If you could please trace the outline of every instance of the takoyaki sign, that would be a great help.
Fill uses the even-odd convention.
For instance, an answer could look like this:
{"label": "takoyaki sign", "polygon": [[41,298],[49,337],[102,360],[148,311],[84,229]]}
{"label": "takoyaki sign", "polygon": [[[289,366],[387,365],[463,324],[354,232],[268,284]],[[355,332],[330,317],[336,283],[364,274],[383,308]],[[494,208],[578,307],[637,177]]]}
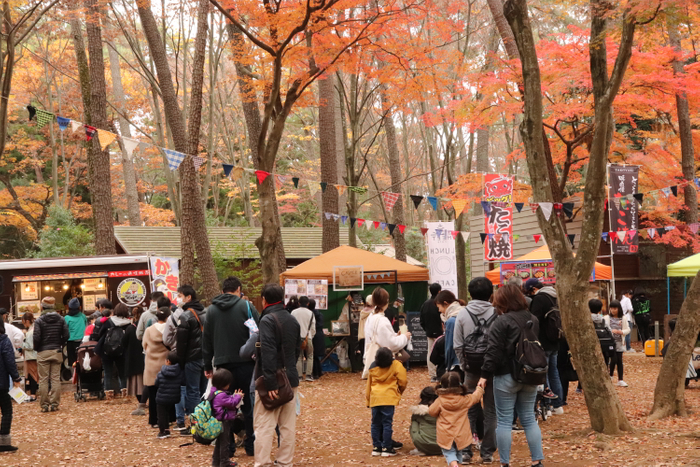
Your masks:
{"label": "takoyaki sign", "polygon": [[[509,262],[500,264],[500,283],[505,284],[512,276],[517,276],[521,278],[523,282],[531,278],[537,279],[544,284],[554,284],[556,281],[556,273],[552,261],[538,261],[534,262]],[[595,270],[593,270],[589,281],[595,281]]]}
{"label": "takoyaki sign", "polygon": [[147,290],[145,284],[140,280],[133,278],[128,278],[120,283],[117,289],[117,296],[120,302],[131,307],[141,304],[147,296]]}

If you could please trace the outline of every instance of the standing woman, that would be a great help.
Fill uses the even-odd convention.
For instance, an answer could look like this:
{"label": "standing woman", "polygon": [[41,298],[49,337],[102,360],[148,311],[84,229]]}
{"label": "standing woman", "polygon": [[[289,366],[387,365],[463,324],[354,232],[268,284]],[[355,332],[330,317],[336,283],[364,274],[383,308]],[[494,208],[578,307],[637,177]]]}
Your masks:
{"label": "standing woman", "polygon": [[21,318],[23,326],[26,331],[25,338],[23,345],[23,351],[25,360],[24,369],[28,384],[28,392],[30,396],[29,402],[36,401],[36,396],[38,389],[38,380],[37,353],[34,349],[33,343],[34,325],[35,318],[31,312],[27,312]]}
{"label": "standing woman", "polygon": [[454,349],[454,345],[453,341],[456,318],[459,313],[464,307],[460,303],[452,292],[448,290],[442,290],[437,295],[435,299],[435,304],[442,315],[445,326],[444,338],[445,352],[445,367],[447,372],[453,371],[457,371],[463,379],[464,373],[464,369],[456,369],[459,365],[459,360]]}
{"label": "standing woman", "polygon": [[314,352],[313,374],[312,375],[315,380],[322,376],[321,361],[325,356],[326,351],[325,340],[323,316],[320,310],[316,310],[316,303],[314,299],[311,299],[309,303],[309,308],[314,313],[316,328],[316,332],[312,341]]}
{"label": "standing woman", "polygon": [[143,383],[147,388],[149,395],[149,425],[155,428],[158,428],[155,380],[162,366],[166,364],[167,357],[169,350],[163,343],[163,333],[166,322],[171,313],[169,306],[165,306],[158,309],[155,315],[158,322],[146,329],[143,338],[142,345],[145,352],[145,361],[143,377]]}
{"label": "standing woman", "polygon": [[[99,333],[100,337],[97,345],[95,351],[102,359],[105,375],[105,385],[109,388],[106,392],[108,400],[114,396],[115,392],[120,391],[122,396],[125,397],[127,384],[125,369],[125,355],[123,341],[127,328],[133,324],[129,318],[129,309],[124,303],[119,303],[114,309],[114,313],[100,328]],[[110,338],[113,333],[122,338],[120,346],[112,342]],[[116,367],[118,383],[118,387],[113,387],[112,384],[114,367]]]}
{"label": "standing woman", "polygon": [[514,416],[514,410],[516,410],[522,424],[531,456],[533,467],[542,467],[543,453],[541,432],[534,415],[534,408],[538,386],[519,383],[511,376],[512,362],[515,357],[516,345],[520,338],[521,330],[531,322],[534,334],[539,335],[539,324],[537,318],[528,311],[525,299],[519,288],[511,283],[498,289],[494,295],[493,306],[500,315],[495,320],[490,327],[488,346],[485,356],[478,385],[485,388],[488,376],[493,376],[493,387],[497,418],[496,437],[501,466],[509,466],[512,437],[512,427]]}
{"label": "standing woman", "polygon": [[0,411],[2,415],[0,422],[0,452],[9,452],[16,451],[18,448],[11,445],[11,437],[10,432],[13,413],[12,398],[9,394],[10,386],[10,377],[13,381],[14,387],[20,388],[20,379],[15,360],[15,351],[14,346],[6,334],[4,322],[0,320]]}
{"label": "standing woman", "polygon": [[[372,294],[372,301],[375,306],[373,314],[368,317],[365,326],[365,343],[363,379],[367,378],[370,366],[375,360],[376,349],[383,347],[387,347],[393,353],[398,352],[406,346],[411,336],[410,331],[403,335],[394,331],[392,324],[384,314],[389,304],[389,295],[387,291],[381,287],[377,287]],[[370,355],[368,352],[372,344],[376,344],[374,352]]]}
{"label": "standing woman", "polygon": [[[124,339],[124,370],[127,381],[127,395],[131,396],[135,396],[140,400],[143,390],[144,355],[141,342],[136,337],[136,331],[139,319],[143,313],[143,307],[137,306],[132,309],[132,323],[126,328]],[[145,409],[140,403],[138,408]]]}

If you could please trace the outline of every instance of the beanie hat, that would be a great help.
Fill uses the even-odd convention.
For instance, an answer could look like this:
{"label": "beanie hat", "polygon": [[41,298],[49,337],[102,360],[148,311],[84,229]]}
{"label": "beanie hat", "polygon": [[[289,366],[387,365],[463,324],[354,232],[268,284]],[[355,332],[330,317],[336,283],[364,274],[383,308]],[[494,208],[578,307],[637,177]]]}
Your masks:
{"label": "beanie hat", "polygon": [[48,297],[44,297],[41,301],[41,305],[42,309],[46,310],[51,309],[55,309],[55,298],[51,296],[46,296]]}
{"label": "beanie hat", "polygon": [[80,301],[78,298],[72,298],[68,303],[68,308],[72,310],[80,309],[81,306]]}

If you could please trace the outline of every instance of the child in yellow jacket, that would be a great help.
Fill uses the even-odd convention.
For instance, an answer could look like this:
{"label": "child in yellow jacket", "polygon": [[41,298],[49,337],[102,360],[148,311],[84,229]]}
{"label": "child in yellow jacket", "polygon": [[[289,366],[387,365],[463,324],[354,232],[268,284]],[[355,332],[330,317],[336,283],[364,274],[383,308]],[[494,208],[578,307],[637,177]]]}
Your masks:
{"label": "child in yellow jacket", "polygon": [[395,449],[403,447],[401,443],[393,441],[393,419],[396,405],[401,401],[401,395],[407,387],[407,374],[403,365],[394,359],[393,354],[388,348],[382,347],[377,351],[374,363],[370,366],[366,392],[367,404],[372,410],[371,432],[373,445],[372,456],[390,457],[397,454]]}
{"label": "child in yellow jacket", "polygon": [[472,443],[472,436],[467,413],[470,407],[480,402],[484,392],[483,388],[479,387],[471,394],[467,394],[467,388],[461,384],[461,376],[455,372],[447,372],[440,378],[440,387],[437,391],[438,399],[429,406],[429,415],[437,418],[437,443],[440,447],[450,467],[458,467],[462,462],[462,451]]}

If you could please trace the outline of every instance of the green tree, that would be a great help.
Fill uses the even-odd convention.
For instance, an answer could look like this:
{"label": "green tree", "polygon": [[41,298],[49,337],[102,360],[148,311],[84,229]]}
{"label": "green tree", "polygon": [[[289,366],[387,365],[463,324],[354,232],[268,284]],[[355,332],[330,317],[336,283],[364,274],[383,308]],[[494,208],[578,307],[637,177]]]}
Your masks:
{"label": "green tree", "polygon": [[32,256],[37,258],[58,257],[89,256],[95,254],[93,236],[89,230],[85,227],[77,224],[70,211],[59,206],[53,206],[49,208],[49,214],[44,228],[40,233],[38,243],[38,250]]}

